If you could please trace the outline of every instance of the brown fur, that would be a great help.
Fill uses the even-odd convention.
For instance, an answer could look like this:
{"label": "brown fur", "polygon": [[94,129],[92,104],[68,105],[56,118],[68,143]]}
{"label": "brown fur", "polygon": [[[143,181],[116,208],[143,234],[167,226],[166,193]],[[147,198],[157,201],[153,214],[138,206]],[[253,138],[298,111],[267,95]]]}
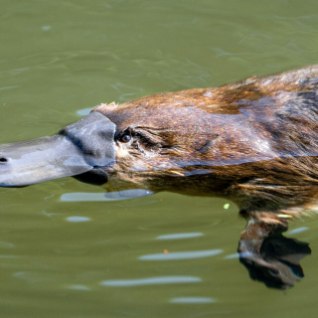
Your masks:
{"label": "brown fur", "polygon": [[[193,89],[177,92],[153,95],[119,105],[114,104],[98,106],[95,110],[103,113],[117,124],[119,136],[126,129],[132,129],[134,142],[130,144],[117,143],[118,151],[118,161],[111,173],[114,178],[126,182],[133,186],[146,186],[154,190],[167,190],[190,194],[225,196],[235,201],[240,207],[244,215],[257,211],[266,211],[280,215],[298,216],[304,211],[315,205],[318,200],[318,171],[317,167],[318,135],[318,67],[314,66],[300,70],[263,78],[251,78],[241,82],[210,89]],[[138,135],[138,131],[149,135],[151,143],[146,142]]]}

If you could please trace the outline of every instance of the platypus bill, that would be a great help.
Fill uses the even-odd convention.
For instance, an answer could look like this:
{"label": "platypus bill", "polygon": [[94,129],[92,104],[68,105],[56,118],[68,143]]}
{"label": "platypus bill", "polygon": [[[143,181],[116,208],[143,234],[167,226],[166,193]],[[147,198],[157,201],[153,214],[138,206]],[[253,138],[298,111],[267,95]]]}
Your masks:
{"label": "platypus bill", "polygon": [[78,122],[68,126],[54,136],[41,138],[36,140],[0,146],[0,187],[18,187],[67,176],[73,176],[82,181],[104,186],[108,191],[132,189],[147,189],[154,192],[169,191],[192,195],[226,197],[238,205],[241,215],[247,219],[247,225],[241,236],[238,249],[241,260],[249,270],[252,278],[263,281],[267,286],[287,289],[304,276],[299,263],[300,258],[310,253],[308,244],[285,238],[281,235],[287,228],[287,220],[318,210],[318,65],[302,69],[262,78],[255,77],[236,83],[215,88],[194,89],[154,95],[119,105],[115,103],[99,105],[87,116]]}

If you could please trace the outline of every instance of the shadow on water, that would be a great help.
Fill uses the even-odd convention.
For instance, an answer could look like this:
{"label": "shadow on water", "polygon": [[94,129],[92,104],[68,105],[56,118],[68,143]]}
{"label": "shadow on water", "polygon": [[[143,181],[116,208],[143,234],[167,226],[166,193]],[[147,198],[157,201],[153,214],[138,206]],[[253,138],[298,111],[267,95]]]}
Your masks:
{"label": "shadow on water", "polygon": [[268,287],[279,289],[286,289],[294,286],[294,284],[304,278],[304,272],[300,264],[301,259],[312,253],[308,243],[283,236],[283,235],[281,230],[276,230],[264,236],[262,231],[255,231],[255,234],[251,240],[246,241],[240,240],[238,249],[240,262],[245,266],[249,273],[251,279],[262,282]]}

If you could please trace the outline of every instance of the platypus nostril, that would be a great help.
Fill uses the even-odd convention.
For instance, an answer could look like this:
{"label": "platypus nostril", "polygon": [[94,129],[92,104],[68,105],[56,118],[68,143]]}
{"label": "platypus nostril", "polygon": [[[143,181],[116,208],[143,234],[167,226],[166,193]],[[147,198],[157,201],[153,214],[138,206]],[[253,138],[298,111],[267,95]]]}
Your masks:
{"label": "platypus nostril", "polygon": [[0,157],[0,164],[3,163],[9,162],[8,161],[8,159],[4,157]]}

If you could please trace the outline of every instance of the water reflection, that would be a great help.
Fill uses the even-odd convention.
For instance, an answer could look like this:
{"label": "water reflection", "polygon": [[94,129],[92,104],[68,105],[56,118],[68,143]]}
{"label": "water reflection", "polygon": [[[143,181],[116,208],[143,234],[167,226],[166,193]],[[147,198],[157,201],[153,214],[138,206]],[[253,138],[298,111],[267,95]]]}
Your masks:
{"label": "water reflection", "polygon": [[198,237],[202,237],[204,234],[201,232],[190,232],[188,233],[174,233],[161,235],[156,238],[158,240],[177,240],[194,238]]}
{"label": "water reflection", "polygon": [[0,248],[10,249],[15,248],[15,244],[14,244],[10,242],[2,241],[0,241]]}
{"label": "water reflection", "polygon": [[68,289],[79,291],[91,291],[91,288],[85,285],[81,284],[75,284],[67,286]]}
{"label": "water reflection", "polygon": [[305,232],[309,230],[309,228],[305,226],[301,227],[299,227],[289,231],[288,232],[289,235],[295,235],[300,233]]}
{"label": "water reflection", "polygon": [[76,223],[88,222],[91,221],[91,218],[83,216],[70,216],[66,218],[66,220],[67,222]]}
{"label": "water reflection", "polygon": [[210,257],[215,256],[220,254],[224,251],[220,249],[213,249],[209,250],[194,251],[176,252],[169,252],[153,254],[144,255],[139,257],[139,260],[146,261],[162,261],[177,260],[181,260],[194,259]]}
{"label": "water reflection", "polygon": [[106,280],[101,282],[100,285],[104,286],[121,287],[131,287],[138,286],[157,285],[175,284],[190,283],[198,283],[202,281],[203,280],[199,277],[189,276],[160,276],[156,277],[143,278],[133,279],[126,279],[110,280]]}
{"label": "water reflection", "polygon": [[65,202],[89,202],[118,201],[148,196],[154,194],[150,190],[142,189],[131,189],[127,190],[118,191],[110,192],[75,192],[65,193],[60,196],[60,201]]}
{"label": "water reflection", "polygon": [[212,297],[175,297],[170,300],[170,303],[177,304],[208,304],[215,303],[216,301],[216,299]]}
{"label": "water reflection", "polygon": [[284,237],[282,233],[287,229],[279,228],[275,225],[271,226],[268,224],[252,224],[247,226],[248,230],[252,234],[247,238],[242,235],[240,240],[238,249],[241,263],[247,268],[251,279],[262,282],[268,287],[280,289],[286,289],[292,287],[295,283],[299,281],[304,277],[304,273],[300,263],[301,259],[312,253],[308,243],[293,239]]}
{"label": "water reflection", "polygon": [[81,117],[88,115],[92,109],[91,107],[87,108],[84,108],[77,111],[76,112],[77,115]]}
{"label": "water reflection", "polygon": [[15,255],[0,254],[0,259],[15,259],[20,257]]}
{"label": "water reflection", "polygon": [[230,260],[233,259],[239,259],[240,258],[240,254],[238,253],[234,253],[230,254],[224,257],[224,259]]}

